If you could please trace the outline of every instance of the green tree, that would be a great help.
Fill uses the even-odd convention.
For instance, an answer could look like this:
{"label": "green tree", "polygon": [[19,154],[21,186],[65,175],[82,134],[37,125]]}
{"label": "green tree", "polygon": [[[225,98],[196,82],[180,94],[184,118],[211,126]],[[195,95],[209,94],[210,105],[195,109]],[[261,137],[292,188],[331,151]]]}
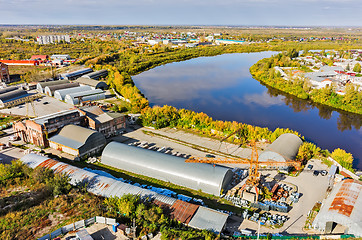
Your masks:
{"label": "green tree", "polygon": [[347,153],[345,150],[338,148],[332,152],[331,157],[339,163],[345,168],[351,170],[353,170],[352,165],[353,167],[353,157],[351,153]]}
{"label": "green tree", "polygon": [[353,69],[354,72],[361,73],[361,65],[358,63],[356,63]]}

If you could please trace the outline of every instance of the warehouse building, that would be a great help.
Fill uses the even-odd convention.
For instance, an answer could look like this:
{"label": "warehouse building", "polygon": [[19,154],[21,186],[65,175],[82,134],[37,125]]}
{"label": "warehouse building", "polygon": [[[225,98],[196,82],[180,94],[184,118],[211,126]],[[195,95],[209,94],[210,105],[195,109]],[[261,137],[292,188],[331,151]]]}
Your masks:
{"label": "warehouse building", "polygon": [[227,214],[211,209],[163,195],[150,190],[126,183],[114,178],[99,175],[90,171],[82,169],[42,156],[35,154],[28,154],[21,158],[20,161],[32,168],[40,167],[52,169],[54,172],[68,175],[70,180],[70,184],[75,185],[80,184],[78,182],[87,183],[87,191],[99,196],[108,197],[122,197],[123,195],[130,194],[139,196],[141,200],[147,201],[152,200],[156,204],[163,208],[167,208],[171,210],[170,217],[187,225],[201,229],[205,229],[220,233],[225,225],[228,217]]}
{"label": "warehouse building", "polygon": [[52,61],[53,60],[69,60],[71,59],[70,55],[66,55],[56,54],[54,55],[53,55],[50,57]]}
{"label": "warehouse building", "polygon": [[110,142],[105,148],[102,154],[101,161],[104,164],[134,173],[139,174],[158,179],[195,190],[200,190],[204,192],[218,196],[228,185],[232,177],[232,171],[228,168],[220,166],[214,166],[209,164],[199,163],[186,163],[185,159],[136,147],[116,142]]}
{"label": "warehouse building", "polygon": [[57,81],[53,81],[39,82],[37,85],[37,91],[41,93],[45,93],[45,87],[49,86],[53,86],[62,84],[71,83],[67,80],[55,80]]}
{"label": "warehouse building", "polygon": [[106,143],[105,137],[100,133],[96,131],[86,128],[74,125],[65,125],[59,133],[59,134],[49,139],[49,145],[50,147],[81,158],[87,156],[92,156],[102,151],[102,150]]}
{"label": "warehouse building", "polygon": [[40,62],[37,60],[0,60],[0,62],[4,63],[8,65],[20,66],[24,65],[25,66],[38,66]]}
{"label": "warehouse building", "polygon": [[68,73],[66,73],[60,74],[61,79],[70,80],[74,80],[86,74],[93,72],[94,71],[90,68],[86,68],[82,69]]}
{"label": "warehouse building", "polygon": [[93,89],[89,86],[80,86],[78,87],[74,87],[65,89],[55,90],[54,93],[54,98],[58,99],[59,100],[64,101],[66,95],[74,93],[88,91]]}
{"label": "warehouse building", "polygon": [[66,110],[59,112],[46,115],[23,122],[19,121],[19,122],[14,123],[13,128],[16,136],[22,139],[22,141],[33,144],[37,146],[42,146],[46,147],[49,146],[48,138],[49,134],[55,133],[66,125],[71,124],[81,125],[84,124],[84,114],[75,108],[71,110]]}
{"label": "warehouse building", "polygon": [[269,145],[265,151],[259,155],[259,161],[277,161],[281,162],[286,161],[295,160],[298,153],[299,149],[303,142],[297,135],[290,133],[287,133],[280,135],[273,143]]}
{"label": "warehouse building", "polygon": [[23,103],[26,102],[30,95],[25,91],[21,89],[17,89],[17,90],[10,91],[0,94],[0,107],[4,108],[13,106],[14,105],[18,105]]}
{"label": "warehouse building", "polygon": [[18,87],[12,86],[11,87],[7,87],[0,89],[0,94],[2,94],[13,91],[18,90]]}
{"label": "warehouse building", "polygon": [[108,71],[105,69],[104,69],[94,72],[89,73],[82,76],[82,78],[86,78],[91,79],[98,80],[102,78],[104,78],[108,75]]}
{"label": "warehouse building", "polygon": [[353,234],[357,237],[362,237],[362,182],[351,179],[347,179],[336,184],[328,197],[324,201],[320,210],[313,223],[313,228],[323,231],[327,234],[333,233],[338,234],[348,233],[349,234]]}
{"label": "warehouse building", "polygon": [[10,81],[10,76],[9,72],[8,67],[5,63],[0,62],[0,81],[5,83],[9,83]]}
{"label": "warehouse building", "polygon": [[54,85],[50,86],[46,86],[44,89],[44,93],[50,96],[53,96],[55,91],[57,90],[66,89],[77,87],[79,87],[79,84],[77,83],[65,83],[63,84]]}
{"label": "warehouse building", "polygon": [[113,112],[105,112],[97,106],[92,106],[88,107],[84,107],[80,109],[86,116],[85,122],[88,127],[97,131],[101,133],[106,137],[110,137],[111,136],[116,135],[120,132],[119,131],[126,128],[126,119],[124,114]]}
{"label": "warehouse building", "polygon": [[92,89],[98,89],[107,90],[108,88],[108,86],[106,82],[96,80],[89,78],[81,77],[76,80],[75,81],[80,84],[92,87]]}
{"label": "warehouse building", "polygon": [[76,105],[77,105],[83,102],[90,101],[95,101],[105,99],[105,94],[103,90],[99,89],[93,89],[95,90],[90,90],[81,92],[71,93],[66,95],[64,99],[65,102],[69,104]]}

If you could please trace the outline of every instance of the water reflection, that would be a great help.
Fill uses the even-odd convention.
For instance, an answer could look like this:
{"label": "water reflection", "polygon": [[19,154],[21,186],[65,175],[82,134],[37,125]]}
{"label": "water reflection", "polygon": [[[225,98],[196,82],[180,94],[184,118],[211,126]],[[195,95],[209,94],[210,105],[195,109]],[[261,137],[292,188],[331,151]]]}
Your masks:
{"label": "water reflection", "polygon": [[279,90],[270,87],[266,87],[268,88],[267,92],[269,96],[273,98],[277,98],[278,100],[282,100],[286,105],[292,108],[294,112],[306,112],[311,109],[318,108],[318,114],[321,118],[326,120],[331,119],[333,111],[340,113],[337,120],[337,127],[339,131],[351,130],[354,128],[358,130],[362,127],[362,117],[359,115],[342,111],[340,110],[333,109],[327,106],[313,103],[307,100],[298,99]]}

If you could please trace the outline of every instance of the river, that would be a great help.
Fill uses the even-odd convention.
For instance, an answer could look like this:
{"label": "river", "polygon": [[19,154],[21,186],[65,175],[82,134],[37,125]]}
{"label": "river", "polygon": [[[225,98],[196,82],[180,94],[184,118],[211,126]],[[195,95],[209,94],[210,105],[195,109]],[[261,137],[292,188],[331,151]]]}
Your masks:
{"label": "river", "polygon": [[352,153],[355,159],[353,167],[362,170],[362,116],[333,110],[328,107],[312,105],[307,101],[297,99],[274,89],[265,86],[261,84],[250,75],[249,68],[260,59],[269,57],[276,52],[261,52],[259,53],[241,53],[227,54],[211,57],[202,57],[181,62],[170,63],[147,71],[133,77],[135,84],[148,99],[151,105],[171,105],[177,108],[184,108],[199,112],[203,112],[215,119],[241,122],[268,128],[273,130],[278,127],[283,128],[289,128],[297,131],[303,135],[308,141],[312,141],[322,148],[332,151],[336,148],[341,148]]}

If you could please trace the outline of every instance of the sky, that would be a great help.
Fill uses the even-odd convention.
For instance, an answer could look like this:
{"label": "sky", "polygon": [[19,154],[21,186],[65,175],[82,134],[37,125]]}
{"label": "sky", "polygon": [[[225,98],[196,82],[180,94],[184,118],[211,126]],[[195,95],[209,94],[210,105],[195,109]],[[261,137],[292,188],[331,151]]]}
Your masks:
{"label": "sky", "polygon": [[0,24],[39,24],[46,25],[51,24],[62,25],[66,24],[93,25],[229,25],[284,26],[362,26],[362,0],[175,0],[48,0],[0,0]]}

